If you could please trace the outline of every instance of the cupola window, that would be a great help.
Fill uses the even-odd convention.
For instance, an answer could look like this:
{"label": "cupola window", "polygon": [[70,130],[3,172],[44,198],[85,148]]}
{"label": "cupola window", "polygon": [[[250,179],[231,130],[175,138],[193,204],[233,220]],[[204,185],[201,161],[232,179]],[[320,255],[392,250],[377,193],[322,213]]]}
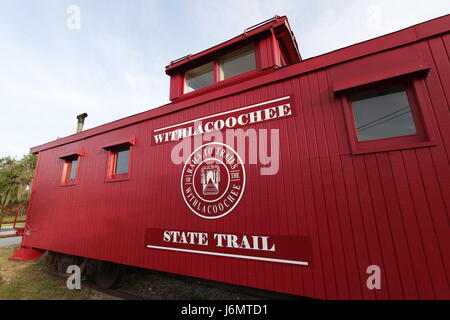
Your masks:
{"label": "cupola window", "polygon": [[185,73],[185,80],[184,93],[188,93],[202,88],[214,84],[214,65],[211,61],[211,63],[206,64],[190,70]]}
{"label": "cupola window", "polygon": [[254,46],[250,45],[234,51],[224,56],[220,60],[220,80],[224,80],[243,73],[251,71],[256,69],[256,62]]}

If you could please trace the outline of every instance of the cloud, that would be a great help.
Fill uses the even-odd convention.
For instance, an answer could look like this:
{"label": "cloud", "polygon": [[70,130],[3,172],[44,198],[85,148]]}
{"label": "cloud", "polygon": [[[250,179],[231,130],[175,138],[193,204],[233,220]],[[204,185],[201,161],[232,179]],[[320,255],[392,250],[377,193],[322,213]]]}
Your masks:
{"label": "cloud", "polygon": [[332,0],[226,0],[218,1],[190,0],[156,1],[136,0],[131,3],[120,1],[76,1],[81,9],[81,30],[68,31],[66,9],[73,1],[43,1],[27,4],[11,0],[4,3],[0,12],[0,113],[3,121],[0,127],[0,156],[25,154],[29,148],[73,133],[76,125],[76,115],[87,111],[86,129],[163,105],[168,101],[169,81],[163,69],[171,60],[206,49],[240,34],[248,27],[279,14],[288,16],[292,28],[296,35],[303,58],[311,57],[413,25],[450,12],[450,2],[446,0],[423,1],[419,0],[336,1]]}
{"label": "cloud", "polygon": [[97,48],[91,47],[96,53],[97,57],[102,63],[64,58],[49,60],[41,54],[27,50],[11,41],[0,42],[0,95],[2,99],[0,107],[3,123],[0,129],[1,145],[0,156],[13,155],[18,156],[28,153],[29,147],[41,144],[74,133],[76,122],[75,115],[88,111],[89,117],[86,121],[86,128],[96,126],[159,106],[167,102],[169,89],[167,79],[161,79],[161,74],[146,73],[140,65],[136,63],[139,52],[126,41],[110,35],[104,35],[109,43],[101,42],[96,44]]}

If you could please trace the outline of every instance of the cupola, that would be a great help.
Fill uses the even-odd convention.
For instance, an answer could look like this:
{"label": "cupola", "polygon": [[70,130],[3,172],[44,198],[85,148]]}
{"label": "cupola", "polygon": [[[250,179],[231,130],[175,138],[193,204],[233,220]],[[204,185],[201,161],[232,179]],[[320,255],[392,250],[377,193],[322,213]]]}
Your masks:
{"label": "cupola", "polygon": [[171,77],[170,88],[170,100],[173,101],[180,98],[189,97],[221,88],[231,84],[264,74],[281,67],[299,62],[301,58],[294,35],[290,28],[287,17],[276,16],[272,18],[244,30],[243,34],[196,54],[191,54],[173,61],[166,67],[166,73]]}

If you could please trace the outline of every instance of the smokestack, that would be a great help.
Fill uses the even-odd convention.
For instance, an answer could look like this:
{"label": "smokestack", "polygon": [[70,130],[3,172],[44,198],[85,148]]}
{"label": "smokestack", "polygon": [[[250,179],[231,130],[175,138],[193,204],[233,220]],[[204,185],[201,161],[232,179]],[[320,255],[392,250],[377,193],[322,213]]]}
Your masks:
{"label": "smokestack", "polygon": [[84,123],[85,118],[89,116],[88,115],[87,113],[84,113],[77,116],[77,118],[78,120],[76,133],[80,133],[83,129]]}

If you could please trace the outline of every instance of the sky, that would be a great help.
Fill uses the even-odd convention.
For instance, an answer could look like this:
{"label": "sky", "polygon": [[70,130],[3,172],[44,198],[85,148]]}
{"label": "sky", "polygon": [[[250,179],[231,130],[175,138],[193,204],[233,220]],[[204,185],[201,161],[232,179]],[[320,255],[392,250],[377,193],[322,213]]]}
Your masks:
{"label": "sky", "polygon": [[169,78],[164,71],[165,66],[171,61],[191,53],[196,53],[243,33],[244,29],[276,15],[286,15],[295,34],[303,59],[309,58],[411,26],[450,13],[450,1],[444,0],[207,0],[0,0],[0,157],[9,156],[19,158],[28,153],[30,148],[74,133],[76,128],[76,115],[85,112],[89,114],[84,126],[88,129],[169,103]]}

